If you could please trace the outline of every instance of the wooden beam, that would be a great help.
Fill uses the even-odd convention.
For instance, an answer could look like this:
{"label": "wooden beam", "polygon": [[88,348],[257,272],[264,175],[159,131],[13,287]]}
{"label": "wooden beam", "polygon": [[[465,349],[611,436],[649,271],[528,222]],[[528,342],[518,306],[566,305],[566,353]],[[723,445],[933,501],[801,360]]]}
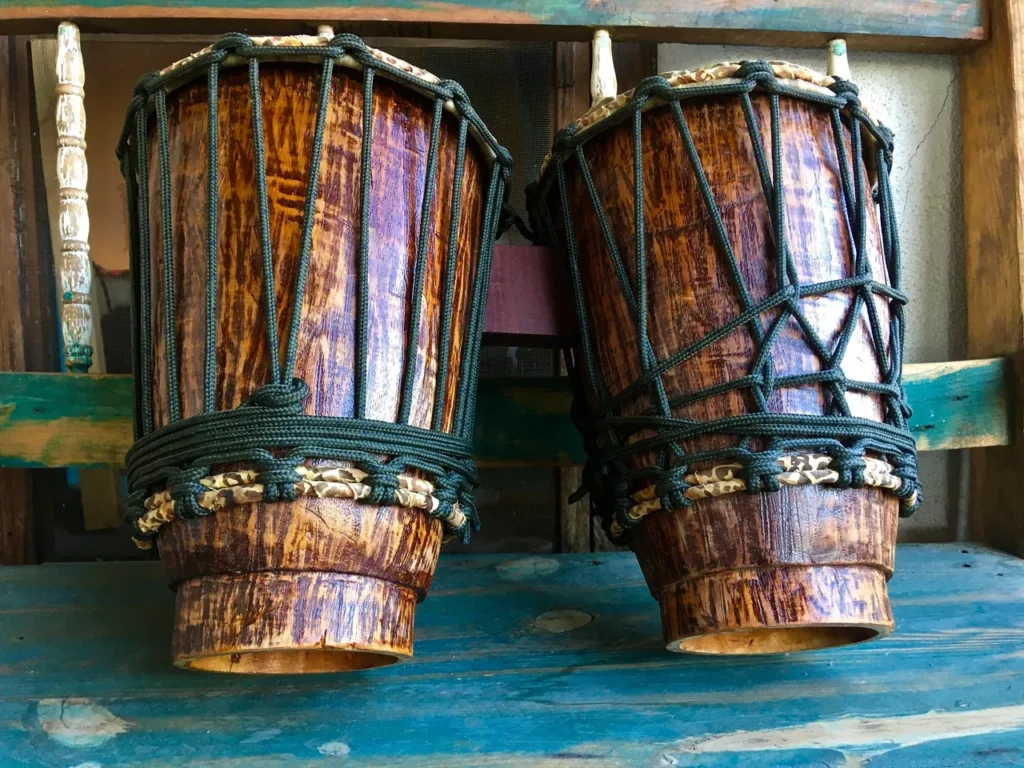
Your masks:
{"label": "wooden beam", "polygon": [[[119,375],[28,374],[0,373],[0,467],[120,466],[131,443],[131,376]],[[562,466],[584,462],[581,440],[569,417],[571,397],[565,377],[480,380],[474,450],[481,463]],[[1004,359],[907,366],[904,372],[908,398],[916,410],[911,425],[921,451],[1008,444],[1010,440],[1007,388],[1009,365]]]}
{"label": "wooden beam", "polygon": [[[31,162],[25,162],[21,137],[31,131],[25,96],[31,86],[26,39],[0,36],[0,371],[24,371],[26,367],[25,349],[27,337],[24,320],[27,315],[22,287],[31,284],[24,272],[30,260],[28,254],[34,233],[33,184]],[[32,515],[32,477],[26,470],[0,470],[0,564],[23,564],[35,561]]]}
{"label": "wooden beam", "polygon": [[[960,60],[960,97],[962,137],[968,354],[973,357],[1009,356],[1019,361],[1024,350],[1024,3],[1019,0],[991,0],[992,38],[988,44]],[[1007,551],[1024,556],[1024,442],[1018,438],[1022,433],[1021,410],[1018,406],[1014,424],[1015,445],[971,452],[971,524],[974,537]],[[1022,391],[1017,385],[1012,392],[1018,402]]]}
{"label": "wooden beam", "polygon": [[383,0],[364,6],[350,0],[332,5],[305,5],[302,0],[267,0],[258,4],[243,0],[85,0],[38,2],[0,0],[0,23],[8,33],[52,34],[59,20],[75,21],[85,32],[122,32],[175,34],[242,29],[251,33],[278,34],[315,29],[317,24],[327,24],[362,35],[516,39],[589,40],[595,27],[610,29],[614,39],[674,42],[821,47],[832,37],[842,36],[860,50],[959,52],[975,46],[986,36],[983,0],[932,0],[926,3],[903,0],[862,0],[854,5],[844,0],[802,0],[796,3],[780,3],[775,0],[737,0],[727,3],[708,3],[697,0],[669,3],[659,0],[637,0],[627,3],[597,3],[580,0],[457,0],[453,2],[428,2],[424,0]]}

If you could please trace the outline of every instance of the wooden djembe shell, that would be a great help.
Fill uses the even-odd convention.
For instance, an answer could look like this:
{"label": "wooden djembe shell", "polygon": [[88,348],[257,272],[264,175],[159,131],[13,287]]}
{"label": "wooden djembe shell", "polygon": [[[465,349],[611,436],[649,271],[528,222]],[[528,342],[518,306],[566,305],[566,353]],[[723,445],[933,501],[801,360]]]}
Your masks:
{"label": "wooden djembe shell", "polygon": [[[302,497],[293,502],[260,502],[222,509],[204,518],[173,521],[159,530],[158,544],[167,577],[177,594],[172,654],[175,665],[203,670],[250,673],[326,672],[382,666],[412,655],[415,606],[430,586],[442,539],[442,524],[419,510],[340,499]],[[398,414],[417,238],[422,225],[430,228],[410,425],[430,428],[435,392],[443,269],[446,262],[458,128],[457,117],[445,113],[441,128],[435,196],[428,221],[420,221],[434,103],[412,90],[378,76],[374,86],[369,271],[369,343],[366,418],[394,422]],[[310,386],[305,413],[350,418],[354,410],[356,332],[362,125],[363,73],[338,66],[334,68],[295,374]],[[251,101],[246,68],[222,68],[219,89],[219,241],[215,409],[239,407],[254,390],[271,379],[258,228]],[[182,417],[202,412],[206,277],[205,273],[208,93],[204,78],[170,93],[168,103],[178,358]],[[320,66],[269,61],[259,69],[279,329],[287,329],[294,301],[303,212],[319,94]],[[466,153],[457,253],[452,338],[442,429],[451,432],[481,231],[483,198],[482,151],[471,141]],[[168,422],[163,304],[154,300],[153,406],[157,428]],[[153,297],[163,296],[159,173],[151,172],[150,185]],[[157,129],[150,123],[149,166],[158,169]],[[283,357],[287,333],[281,332],[280,353]]]}
{"label": "wooden djembe shell", "polygon": [[[885,584],[892,574],[899,502],[893,495],[874,488],[840,490],[823,486],[782,487],[777,493],[739,493],[696,501],[682,510],[652,512],[635,528],[631,544],[654,597],[660,602],[665,643],[670,650],[718,654],[755,654],[814,649],[853,643],[888,634],[894,626]],[[742,313],[740,302],[670,108],[657,106],[642,115],[642,139],[650,340],[660,361]],[[854,266],[829,111],[785,95],[780,99],[788,243],[802,284],[850,277]],[[754,303],[776,291],[775,252],[770,219],[739,97],[717,97],[680,102]],[[567,189],[598,371],[613,396],[641,375],[634,325],[620,290],[596,214],[574,158],[566,162]],[[583,150],[628,273],[635,275],[635,210],[632,123],[625,121],[588,141]],[[668,398],[746,375],[759,349],[746,325],[664,375]],[[846,291],[800,300],[810,322],[827,345],[834,344],[853,297]],[[791,317],[774,349],[775,369],[779,376],[820,370],[819,363]],[[735,390],[672,410],[673,416],[709,420],[756,410],[750,390]],[[847,377],[868,381],[881,380],[864,309],[842,363]],[[822,385],[776,389],[768,402],[774,412],[822,414],[825,401]],[[886,275],[876,209],[869,204],[868,256],[876,280]],[[853,415],[882,421],[882,404],[877,396],[850,392],[847,396]],[[767,154],[771,158],[769,99],[765,94],[751,95]],[[706,435],[683,445],[689,452],[736,445],[735,436]],[[624,405],[622,415],[637,414],[652,405],[646,391]],[[556,226],[565,231],[556,190],[547,200]],[[631,469],[654,464],[657,457],[652,453],[631,458]],[[875,298],[882,323],[890,321],[886,302]],[[767,324],[777,316],[777,310],[761,315]]]}

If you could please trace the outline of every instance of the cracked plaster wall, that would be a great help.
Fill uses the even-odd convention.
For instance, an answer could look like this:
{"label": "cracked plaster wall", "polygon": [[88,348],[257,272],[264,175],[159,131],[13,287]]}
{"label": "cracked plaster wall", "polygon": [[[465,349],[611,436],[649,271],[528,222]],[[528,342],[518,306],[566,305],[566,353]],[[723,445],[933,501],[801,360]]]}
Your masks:
{"label": "cracked plaster wall", "polygon": [[[961,185],[960,130],[956,57],[937,55],[865,53],[853,51],[850,57],[852,76],[860,88],[862,100],[876,118],[888,125],[897,136],[892,181],[898,208],[904,271],[904,286],[909,295],[906,361],[912,363],[964,359],[966,346]],[[965,530],[967,472],[962,451],[921,453],[919,460],[926,501],[914,517],[901,522],[901,540],[950,540]],[[784,59],[821,70],[825,69],[825,50],[785,49],[671,44],[658,46],[658,64],[661,72],[739,59]]]}

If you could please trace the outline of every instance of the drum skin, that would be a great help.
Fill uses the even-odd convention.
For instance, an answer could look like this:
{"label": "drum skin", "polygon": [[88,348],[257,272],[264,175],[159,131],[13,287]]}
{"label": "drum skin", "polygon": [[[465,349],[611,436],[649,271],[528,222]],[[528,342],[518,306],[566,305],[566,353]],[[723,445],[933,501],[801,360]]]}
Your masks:
{"label": "drum skin", "polygon": [[[172,654],[177,665],[214,671],[249,672],[320,672],[379,666],[412,654],[413,610],[430,585],[442,539],[442,524],[419,510],[379,506],[351,500],[302,497],[293,502],[261,502],[226,508],[200,519],[174,521],[160,530],[158,544],[168,580],[178,593]],[[458,118],[446,112],[441,126],[436,191],[427,221],[420,221],[434,104],[429,98],[379,76],[374,82],[371,204],[369,215],[369,318],[367,418],[394,422],[398,415],[415,254],[421,226],[430,227],[410,424],[430,429],[438,361],[441,300],[449,234],[458,133]],[[362,72],[335,66],[324,137],[319,186],[295,373],[309,385],[306,414],[353,417],[354,403],[363,100]],[[239,407],[255,389],[271,380],[257,212],[251,101],[246,67],[224,68],[219,81],[219,179],[217,323],[215,409]],[[201,413],[205,331],[208,92],[204,78],[169,93],[168,106],[177,345],[183,418]],[[295,294],[303,213],[320,88],[319,65],[268,61],[259,67],[280,353],[283,361]],[[480,148],[471,140],[467,145],[459,228],[452,339],[442,429],[452,431],[483,213],[486,167]],[[162,272],[159,159],[156,127],[151,120],[149,145],[154,361],[152,397],[157,428],[168,422]]]}
{"label": "drum skin", "polygon": [[[898,499],[875,488],[841,490],[818,486],[782,487],[777,493],[740,493],[696,501],[686,509],[650,513],[634,531],[632,545],[654,597],[660,601],[666,645],[671,649],[709,653],[768,653],[828,647],[888,634],[894,626],[885,587],[893,568]],[[650,342],[661,360],[736,317],[743,309],[672,113],[665,105],[645,112],[641,120]],[[802,284],[852,276],[852,250],[829,111],[784,95],[780,99],[787,238]],[[737,96],[685,100],[680,102],[753,302],[761,301],[777,290],[774,237],[741,104]],[[597,367],[612,396],[641,375],[635,329],[617,282],[602,231],[574,157],[566,162],[566,184]],[[582,149],[628,273],[635,276],[635,225],[632,121],[627,120],[588,141]],[[749,326],[744,326],[663,375],[669,398],[747,375],[758,350]],[[853,301],[850,291],[800,300],[806,315],[828,349],[834,344]],[[777,376],[820,370],[819,362],[791,317],[773,351]],[[735,390],[672,410],[675,417],[711,420],[757,410],[750,390]],[[849,378],[879,382],[880,368],[873,351],[866,310],[862,310],[842,367]],[[825,403],[823,386],[811,385],[774,390],[768,404],[773,412],[821,414]],[[886,273],[876,210],[869,205],[868,248],[873,275],[884,281]],[[877,396],[850,392],[847,397],[854,415],[882,421],[882,404]],[[771,155],[769,96],[755,92],[751,97],[770,163]],[[682,446],[690,451],[736,445],[737,437],[705,435]],[[637,414],[652,405],[646,390],[623,404],[622,415]],[[564,222],[555,186],[547,200],[558,234],[564,234]],[[654,464],[654,452],[631,457],[631,469]],[[885,301],[875,298],[883,328],[890,317]],[[761,315],[764,328],[779,314],[776,310]]]}

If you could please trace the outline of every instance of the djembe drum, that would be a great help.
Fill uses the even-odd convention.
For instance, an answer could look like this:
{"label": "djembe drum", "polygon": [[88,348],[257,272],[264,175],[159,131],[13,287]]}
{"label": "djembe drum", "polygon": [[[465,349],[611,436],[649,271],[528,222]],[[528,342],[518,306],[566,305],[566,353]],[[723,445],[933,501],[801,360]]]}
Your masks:
{"label": "djembe drum", "polygon": [[130,515],[139,545],[157,543],[169,582],[177,591],[172,652],[175,665],[203,670],[250,673],[320,672],[375,667],[412,655],[414,607],[428,590],[444,533],[464,534],[476,519],[471,492],[477,479],[470,452],[479,346],[489,267],[511,161],[472,109],[461,87],[365,46],[357,37],[259,38],[231,35],[191,57],[139,81],[118,150],[128,188],[134,297],[135,444],[127,458]]}
{"label": "djembe drum", "polygon": [[598,105],[560,135],[530,200],[534,225],[563,252],[578,321],[573,356],[574,409],[589,455],[584,484],[613,541],[631,543],[653,595],[660,603],[664,636],[669,650],[734,654],[783,652],[841,645],[888,634],[894,626],[885,585],[893,570],[897,512],[910,513],[920,501],[915,450],[901,378],[905,296],[899,286],[900,256],[889,181],[893,137],[862,108],[852,83],[785,63],[745,62],[648,78],[634,91]]}

